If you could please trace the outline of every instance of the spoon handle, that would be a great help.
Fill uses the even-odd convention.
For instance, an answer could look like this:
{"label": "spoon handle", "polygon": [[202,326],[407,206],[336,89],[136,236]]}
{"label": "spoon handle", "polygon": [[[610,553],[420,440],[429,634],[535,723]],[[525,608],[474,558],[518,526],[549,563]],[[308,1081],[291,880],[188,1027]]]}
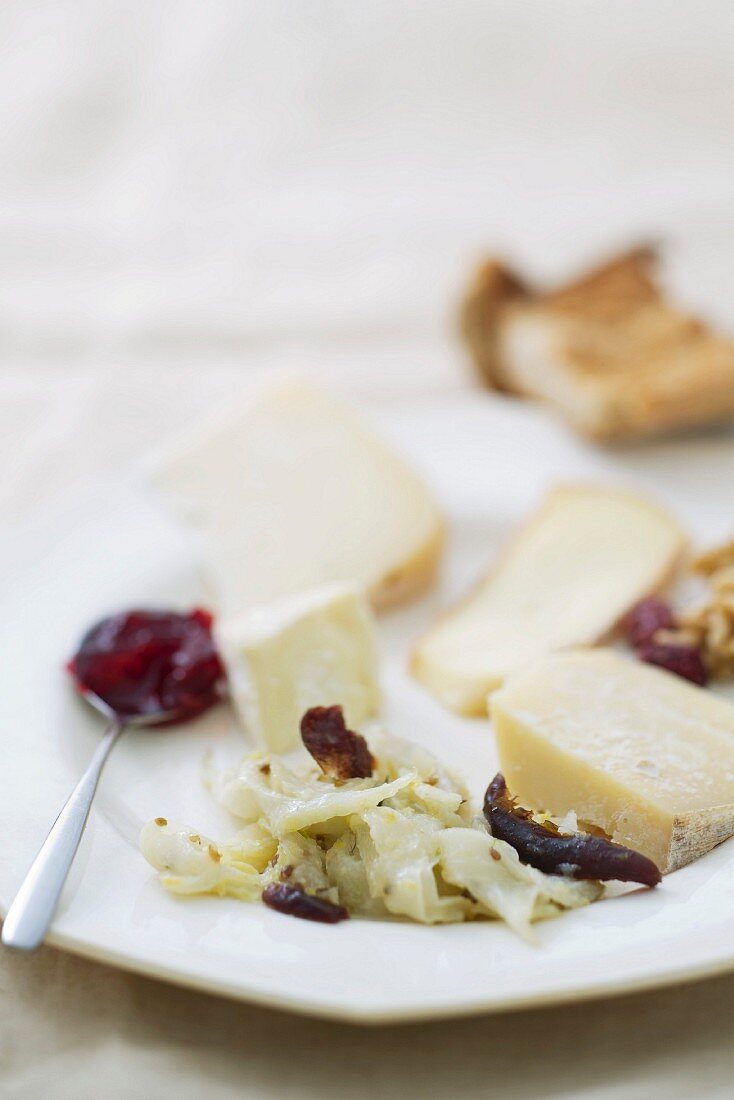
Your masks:
{"label": "spoon handle", "polygon": [[38,947],[44,939],[56,909],[61,892],[81,839],[101,772],[108,755],[124,728],[124,723],[115,717],[110,723],[87,768],[58,816],[27,874],[7,913],[2,930],[2,944],[21,950],[32,950]]}

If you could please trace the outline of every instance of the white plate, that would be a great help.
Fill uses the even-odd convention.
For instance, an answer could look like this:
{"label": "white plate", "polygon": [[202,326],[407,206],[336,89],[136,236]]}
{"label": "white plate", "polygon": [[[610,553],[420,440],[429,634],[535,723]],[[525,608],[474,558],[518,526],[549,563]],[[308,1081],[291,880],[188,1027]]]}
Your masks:
{"label": "white plate", "polygon": [[[653,986],[720,971],[734,965],[734,841],[665,880],[660,889],[618,897],[537,926],[538,946],[528,946],[498,922],[438,927],[355,920],[331,928],[287,918],[258,905],[218,899],[177,899],[165,893],[135,847],[141,822],[161,814],[218,836],[233,828],[207,801],[198,779],[200,758],[210,746],[225,760],[246,748],[226,706],[181,730],[127,735],[112,756],[50,938],[63,948],[155,976],[249,1000],[335,1018],[369,1022],[441,1016],[556,1002]],[[0,623],[0,746],[3,765],[0,777],[0,902],[5,910],[47,828],[94,746],[100,725],[70,691],[61,666],[84,627],[104,612],[137,604],[192,604],[203,597],[196,559],[186,535],[168,521],[132,475],[59,505],[55,515],[17,535],[4,550],[0,571],[6,591]],[[444,603],[475,580],[513,526],[553,481],[584,478],[620,482],[652,490],[675,509],[701,542],[730,535],[734,445],[728,433],[607,453],[579,443],[535,409],[480,396],[394,408],[379,418],[385,431],[408,452],[434,485],[452,522],[442,589],[411,608],[381,620],[388,723],[396,733],[422,742],[466,775],[477,795],[496,767],[489,723],[459,719],[446,713],[404,673],[407,647]]]}

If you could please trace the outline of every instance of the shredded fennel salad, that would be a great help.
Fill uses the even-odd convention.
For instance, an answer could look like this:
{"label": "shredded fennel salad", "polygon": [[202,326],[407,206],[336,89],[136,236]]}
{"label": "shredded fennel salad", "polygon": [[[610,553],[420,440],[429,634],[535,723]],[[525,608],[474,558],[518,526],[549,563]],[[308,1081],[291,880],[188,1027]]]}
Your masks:
{"label": "shredded fennel salad", "polygon": [[[277,755],[249,754],[234,768],[221,772],[206,763],[203,780],[215,799],[240,822],[240,831],[221,843],[158,817],[143,827],[140,844],[143,855],[159,873],[161,884],[177,895],[218,895],[256,902],[283,882],[328,906],[342,906],[346,915],[376,918],[398,917],[429,924],[500,918],[524,938],[531,938],[530,923],[592,902],[603,892],[600,883],[544,873],[521,862],[514,848],[491,835],[484,819],[474,815],[462,784],[429,753],[415,744],[380,733],[370,739],[374,765],[370,778],[337,779],[310,766],[291,768]],[[564,821],[564,826],[573,831],[576,821]]]}

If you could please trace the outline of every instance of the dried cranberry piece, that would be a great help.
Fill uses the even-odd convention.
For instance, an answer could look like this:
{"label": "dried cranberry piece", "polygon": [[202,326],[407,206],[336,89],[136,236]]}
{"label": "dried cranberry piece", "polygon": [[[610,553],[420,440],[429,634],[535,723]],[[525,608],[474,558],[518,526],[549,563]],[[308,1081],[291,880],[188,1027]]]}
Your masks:
{"label": "dried cranberry piece", "polygon": [[197,716],[219,700],[224,671],[212,637],[212,615],[206,610],[196,609],[187,614],[167,611],[133,610],[108,617],[91,628],[83,638],[78,651],[67,666],[79,690],[91,691],[105,701],[116,714],[128,717],[172,711],[179,721]]}
{"label": "dried cranberry piece", "polygon": [[655,596],[644,599],[634,606],[625,618],[623,624],[624,629],[632,645],[636,648],[652,640],[657,631],[663,629],[674,629],[676,624],[673,612],[669,604]]}
{"label": "dried cranberry piece", "polygon": [[652,640],[636,648],[637,655],[641,660],[664,669],[688,680],[700,686],[705,686],[708,681],[708,673],[700,650],[693,646],[658,643]]}
{"label": "dried cranberry piece", "polygon": [[304,714],[300,726],[303,743],[324,773],[336,779],[367,778],[373,775],[374,761],[364,738],[359,734],[348,729],[340,706],[313,707]]}
{"label": "dried cranberry piece", "polygon": [[635,882],[654,888],[661,880],[660,870],[650,859],[637,852],[599,836],[583,833],[571,835],[561,834],[555,826],[541,824],[533,820],[530,811],[518,806],[510,795],[503,774],[497,773],[485,793],[484,812],[493,836],[511,845],[517,852],[522,861],[548,874],[565,874],[577,879],[610,880]]}
{"label": "dried cranberry piece", "polygon": [[309,894],[301,888],[287,883],[271,883],[263,890],[262,901],[269,907],[285,914],[308,920],[324,923],[337,923],[350,917],[346,908]]}

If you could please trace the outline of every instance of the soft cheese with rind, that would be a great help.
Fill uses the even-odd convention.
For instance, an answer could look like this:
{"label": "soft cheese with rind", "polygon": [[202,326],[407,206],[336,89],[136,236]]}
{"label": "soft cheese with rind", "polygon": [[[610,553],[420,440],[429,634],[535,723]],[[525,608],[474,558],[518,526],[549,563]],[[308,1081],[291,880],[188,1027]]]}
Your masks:
{"label": "soft cheese with rind", "polygon": [[230,616],[309,587],[333,581],[353,582],[366,589],[374,606],[379,609],[408,599],[433,581],[441,554],[443,524],[434,500],[418,474],[342,399],[302,379],[288,379],[264,387],[212,426],[205,429],[160,463],[152,478],[157,486],[202,534],[218,610]]}
{"label": "soft cheese with rind", "polygon": [[676,522],[663,510],[643,496],[618,488],[580,485],[556,488],[536,515],[514,538],[496,567],[468,598],[436,625],[418,645],[411,660],[414,673],[447,707],[466,714],[484,714],[486,695],[502,685],[506,677],[544,654],[563,648],[594,643],[604,637],[633,604],[667,580],[683,552],[684,538]]}
{"label": "soft cheese with rind", "polygon": [[558,816],[574,810],[580,819],[602,828],[611,838],[652,858],[663,872],[672,871],[692,861],[734,834],[734,707],[727,701],[676,676],[607,648],[553,655],[513,677],[503,689],[491,696],[490,707],[501,766],[509,789],[523,805]]}
{"label": "soft cheese with rind", "polygon": [[316,705],[342,705],[348,725],[355,726],[377,713],[380,700],[376,635],[372,613],[364,594],[352,585],[335,583],[311,589],[223,622],[217,627],[217,638],[226,667],[232,700],[245,730],[262,746],[274,752],[286,752],[300,744],[299,724],[304,712]]}

